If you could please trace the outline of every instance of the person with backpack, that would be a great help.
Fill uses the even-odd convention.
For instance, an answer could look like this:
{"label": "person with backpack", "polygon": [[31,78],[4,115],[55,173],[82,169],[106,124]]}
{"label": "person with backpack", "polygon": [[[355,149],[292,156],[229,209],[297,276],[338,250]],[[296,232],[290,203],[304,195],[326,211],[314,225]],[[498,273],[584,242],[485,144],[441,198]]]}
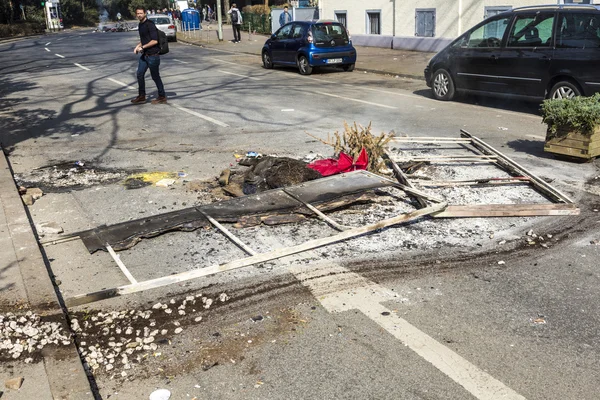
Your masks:
{"label": "person with backpack", "polygon": [[159,73],[160,57],[159,34],[155,24],[147,18],[147,12],[142,6],[136,9],[136,17],[139,22],[138,29],[140,41],[134,50],[134,54],[140,54],[137,72],[138,88],[138,96],[130,102],[134,104],[146,103],[145,78],[145,74],[150,68],[151,76],[157,87],[159,96],[150,103],[155,104],[163,104],[167,102],[164,86]]}
{"label": "person with backpack", "polygon": [[234,37],[233,43],[239,43],[241,40],[241,33],[242,17],[240,12],[237,8],[235,3],[233,3],[230,10],[229,9],[228,14],[230,14],[233,31]]}

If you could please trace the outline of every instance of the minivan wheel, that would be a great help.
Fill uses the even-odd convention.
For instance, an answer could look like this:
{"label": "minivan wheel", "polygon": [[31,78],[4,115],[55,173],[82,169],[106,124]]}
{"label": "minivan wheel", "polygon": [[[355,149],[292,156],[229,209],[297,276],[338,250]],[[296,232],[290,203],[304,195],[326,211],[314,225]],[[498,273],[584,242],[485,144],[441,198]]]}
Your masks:
{"label": "minivan wheel", "polygon": [[351,72],[354,71],[355,67],[355,65],[353,62],[352,64],[348,64],[343,66],[343,70],[347,72]]}
{"label": "minivan wheel", "polygon": [[298,66],[300,74],[305,75],[309,75],[311,74],[313,69],[310,65],[307,58],[304,56],[300,56],[298,59]]}
{"label": "minivan wheel", "polygon": [[264,68],[267,69],[271,69],[273,68],[273,64],[271,58],[271,57],[267,51],[264,51],[262,54],[262,59]]}
{"label": "minivan wheel", "polygon": [[448,71],[443,69],[439,69],[434,73],[432,81],[432,90],[433,94],[436,99],[444,101],[448,101],[453,99],[455,94],[455,87],[451,76]]}
{"label": "minivan wheel", "polygon": [[572,83],[568,81],[560,81],[553,86],[549,94],[549,98],[554,99],[560,99],[571,98],[582,95],[578,87]]}

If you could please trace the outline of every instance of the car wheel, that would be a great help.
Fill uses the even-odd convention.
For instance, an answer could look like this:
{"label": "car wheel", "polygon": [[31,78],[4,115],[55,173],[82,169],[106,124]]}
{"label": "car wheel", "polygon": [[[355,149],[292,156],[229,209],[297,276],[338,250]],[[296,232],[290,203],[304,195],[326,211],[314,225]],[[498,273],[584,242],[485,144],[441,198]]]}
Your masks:
{"label": "car wheel", "polygon": [[262,59],[264,68],[267,69],[272,69],[273,67],[272,59],[271,58],[270,54],[266,51],[265,50],[262,54]]}
{"label": "car wheel", "polygon": [[432,81],[432,89],[433,95],[436,99],[444,101],[448,101],[453,99],[455,95],[455,88],[454,83],[451,76],[449,72],[443,69],[439,69],[434,73]]}
{"label": "car wheel", "polygon": [[298,58],[298,66],[300,74],[305,75],[309,75],[311,74],[313,69],[310,65],[307,58],[303,55]]}
{"label": "car wheel", "polygon": [[343,66],[343,70],[347,72],[351,72],[355,69],[355,65],[353,62],[352,64],[348,64]]}
{"label": "car wheel", "polygon": [[551,99],[560,99],[571,98],[582,95],[578,87],[572,83],[568,81],[560,81],[553,86],[550,92],[549,97]]}

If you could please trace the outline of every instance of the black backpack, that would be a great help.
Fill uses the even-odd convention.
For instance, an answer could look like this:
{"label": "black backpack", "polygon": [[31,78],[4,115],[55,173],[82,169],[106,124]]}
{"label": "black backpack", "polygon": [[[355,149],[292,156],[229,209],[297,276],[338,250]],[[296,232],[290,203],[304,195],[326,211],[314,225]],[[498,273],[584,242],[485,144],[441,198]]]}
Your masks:
{"label": "black backpack", "polygon": [[233,10],[231,14],[231,20],[233,24],[237,24],[238,22],[238,12],[237,10]]}
{"label": "black backpack", "polygon": [[157,29],[158,33],[158,38],[159,54],[161,55],[166,54],[169,52],[169,48],[168,39],[166,35],[163,31]]}

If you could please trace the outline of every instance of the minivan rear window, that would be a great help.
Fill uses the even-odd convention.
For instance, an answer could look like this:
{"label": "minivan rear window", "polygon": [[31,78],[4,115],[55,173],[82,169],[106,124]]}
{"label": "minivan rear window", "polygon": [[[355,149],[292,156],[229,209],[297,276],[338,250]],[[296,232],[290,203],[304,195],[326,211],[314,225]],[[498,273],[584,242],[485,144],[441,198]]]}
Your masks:
{"label": "minivan rear window", "polygon": [[335,46],[346,45],[349,43],[348,35],[344,26],[338,23],[317,23],[312,26],[312,31],[314,42],[316,46],[324,45],[331,46],[333,41]]}
{"label": "minivan rear window", "polygon": [[554,21],[554,13],[537,13],[528,15],[518,15],[515,20],[508,39],[508,47],[531,47],[550,46],[552,38],[552,32]]}
{"label": "minivan rear window", "polygon": [[596,48],[600,47],[600,14],[580,13],[565,13],[560,15],[559,20],[556,43],[556,47],[561,48]]}

